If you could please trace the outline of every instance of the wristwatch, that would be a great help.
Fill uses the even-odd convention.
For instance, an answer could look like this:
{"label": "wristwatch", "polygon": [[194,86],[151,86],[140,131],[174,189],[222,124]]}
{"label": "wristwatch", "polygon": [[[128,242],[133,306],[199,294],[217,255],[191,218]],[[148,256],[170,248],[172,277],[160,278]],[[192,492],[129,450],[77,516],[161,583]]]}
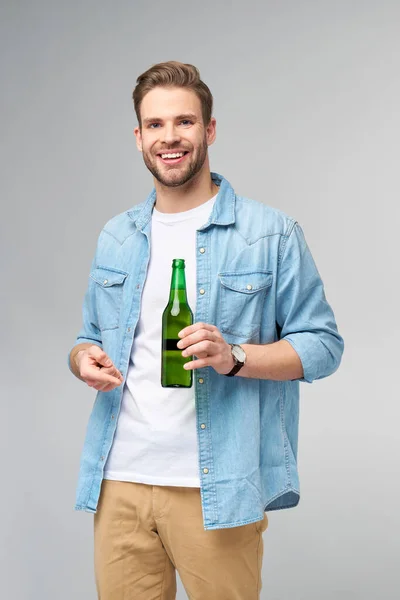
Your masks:
{"label": "wristwatch", "polygon": [[234,366],[230,372],[224,375],[229,376],[233,376],[242,368],[246,361],[246,354],[243,348],[239,345],[234,344],[230,344],[231,348],[232,356],[235,362]]}

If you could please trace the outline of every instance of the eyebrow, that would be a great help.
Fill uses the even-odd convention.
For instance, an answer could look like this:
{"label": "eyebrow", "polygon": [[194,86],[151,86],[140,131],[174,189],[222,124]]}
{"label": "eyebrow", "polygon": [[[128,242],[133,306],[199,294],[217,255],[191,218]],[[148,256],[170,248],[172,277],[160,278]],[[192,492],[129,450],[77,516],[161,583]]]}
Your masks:
{"label": "eyebrow", "polygon": [[[197,116],[193,113],[186,113],[178,115],[177,115],[174,120],[178,120],[189,119],[195,121],[197,120]],[[144,124],[147,124],[151,122],[157,122],[162,121],[162,119],[157,117],[154,117],[150,118],[145,118],[143,121]]]}

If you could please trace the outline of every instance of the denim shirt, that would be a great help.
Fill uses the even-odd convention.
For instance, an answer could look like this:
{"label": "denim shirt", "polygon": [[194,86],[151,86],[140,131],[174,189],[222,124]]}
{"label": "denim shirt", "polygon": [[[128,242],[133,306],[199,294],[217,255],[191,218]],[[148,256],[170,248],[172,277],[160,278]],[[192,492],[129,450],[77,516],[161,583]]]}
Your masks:
{"label": "denim shirt", "polygon": [[[323,284],[299,224],[284,213],[260,202],[237,195],[227,180],[217,173],[211,173],[212,180],[220,187],[209,221],[196,232],[197,264],[196,268],[197,296],[194,321],[217,325],[227,343],[269,344],[285,338],[301,358],[304,378],[296,380],[279,381],[220,375],[211,367],[196,369],[193,374],[199,456],[198,466],[204,529],[208,530],[238,526],[263,519],[265,511],[288,508],[298,505],[300,494],[297,460],[299,409],[299,381],[312,382],[332,374],[339,366],[344,346],[336,325],[333,312],[325,297]],[[83,304],[83,325],[74,343],[90,342],[103,348],[123,375],[125,381],[141,305],[141,298],[150,255],[151,217],[156,195],[154,188],[147,200],[109,220],[100,233]],[[81,460],[75,509],[96,513],[104,468],[113,440],[120,408],[123,388],[122,384],[110,392],[97,392],[87,429]]]}

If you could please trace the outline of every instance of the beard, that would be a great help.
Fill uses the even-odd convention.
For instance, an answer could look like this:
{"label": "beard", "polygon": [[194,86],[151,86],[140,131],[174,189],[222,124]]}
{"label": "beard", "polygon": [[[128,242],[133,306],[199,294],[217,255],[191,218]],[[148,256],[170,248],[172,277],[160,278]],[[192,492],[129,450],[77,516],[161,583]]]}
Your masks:
{"label": "beard", "polygon": [[190,153],[190,157],[185,166],[178,165],[177,167],[171,166],[166,166],[165,171],[162,165],[159,166],[157,162],[159,158],[156,158],[149,152],[142,151],[143,159],[146,166],[155,178],[163,185],[167,187],[176,187],[181,186],[189,181],[200,171],[204,164],[207,155],[208,147],[206,137],[204,137],[201,144],[196,151]]}

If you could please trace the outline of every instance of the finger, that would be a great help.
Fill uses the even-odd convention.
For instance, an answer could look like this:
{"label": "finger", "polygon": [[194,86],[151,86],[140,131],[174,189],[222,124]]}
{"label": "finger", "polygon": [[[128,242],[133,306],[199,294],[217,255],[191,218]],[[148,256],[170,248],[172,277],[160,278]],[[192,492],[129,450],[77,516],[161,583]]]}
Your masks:
{"label": "finger", "polygon": [[111,368],[103,368],[102,367],[101,372],[115,377],[122,380],[123,378],[122,373],[115,367]]}
{"label": "finger", "polygon": [[197,322],[183,329],[179,332],[178,331],[178,336],[181,338],[191,334],[199,330],[200,329],[204,329],[208,330],[212,332],[216,330],[218,330],[218,328],[213,325],[204,323],[205,322]]}
{"label": "finger", "polygon": [[103,367],[97,364],[88,366],[87,369],[96,369],[96,375],[93,375],[91,372],[87,371],[88,374],[94,378],[98,379],[99,378],[103,379],[103,378],[108,376],[113,377],[122,381],[123,379],[122,373],[113,365],[112,367]]}
{"label": "finger", "polygon": [[114,367],[111,368],[107,367],[102,367],[96,364],[96,365],[87,364],[82,366],[81,371],[81,375],[88,384],[99,386],[112,384],[115,387],[120,385],[124,381],[123,377],[119,370]]}
{"label": "finger", "polygon": [[100,391],[104,391],[111,386],[112,388],[116,387],[116,384],[108,381],[104,381],[106,382],[97,382],[97,386],[96,389],[98,389]]}
{"label": "finger", "polygon": [[92,387],[98,391],[105,392],[110,391],[119,386],[113,383],[105,384],[100,384],[97,382],[95,382],[94,385],[89,386]]}
{"label": "finger", "polygon": [[105,386],[103,385],[95,385],[90,387],[92,387],[98,391],[102,392],[106,392],[110,391],[116,387],[118,387],[113,384],[109,384]]}
{"label": "finger", "polygon": [[207,366],[211,366],[211,362],[209,358],[204,358],[185,363],[183,366],[185,370],[194,370],[198,368],[202,368]]}
{"label": "finger", "polygon": [[91,358],[95,359],[96,362],[105,367],[110,367],[114,366],[112,361],[106,353],[99,347],[94,345],[88,348],[88,356]]}
{"label": "finger", "polygon": [[198,356],[203,353],[209,356],[215,354],[218,348],[214,342],[207,340],[191,345],[182,351],[182,356],[186,357],[194,355]]}
{"label": "finger", "polygon": [[218,338],[215,333],[205,329],[202,329],[186,336],[177,343],[178,348],[183,349],[196,343],[206,340],[213,342],[216,342]]}
{"label": "finger", "polygon": [[95,385],[113,384],[118,386],[122,383],[121,379],[106,374],[101,373],[101,371],[99,371],[94,374],[89,372],[82,372],[81,375],[86,382],[93,387]]}
{"label": "finger", "polygon": [[102,385],[97,388],[99,390],[97,391],[101,391],[105,392],[110,391],[116,387],[114,384],[106,384]]}
{"label": "finger", "polygon": [[116,387],[118,386],[116,386],[110,385],[112,386],[108,386],[101,391],[106,392],[112,391]]}

